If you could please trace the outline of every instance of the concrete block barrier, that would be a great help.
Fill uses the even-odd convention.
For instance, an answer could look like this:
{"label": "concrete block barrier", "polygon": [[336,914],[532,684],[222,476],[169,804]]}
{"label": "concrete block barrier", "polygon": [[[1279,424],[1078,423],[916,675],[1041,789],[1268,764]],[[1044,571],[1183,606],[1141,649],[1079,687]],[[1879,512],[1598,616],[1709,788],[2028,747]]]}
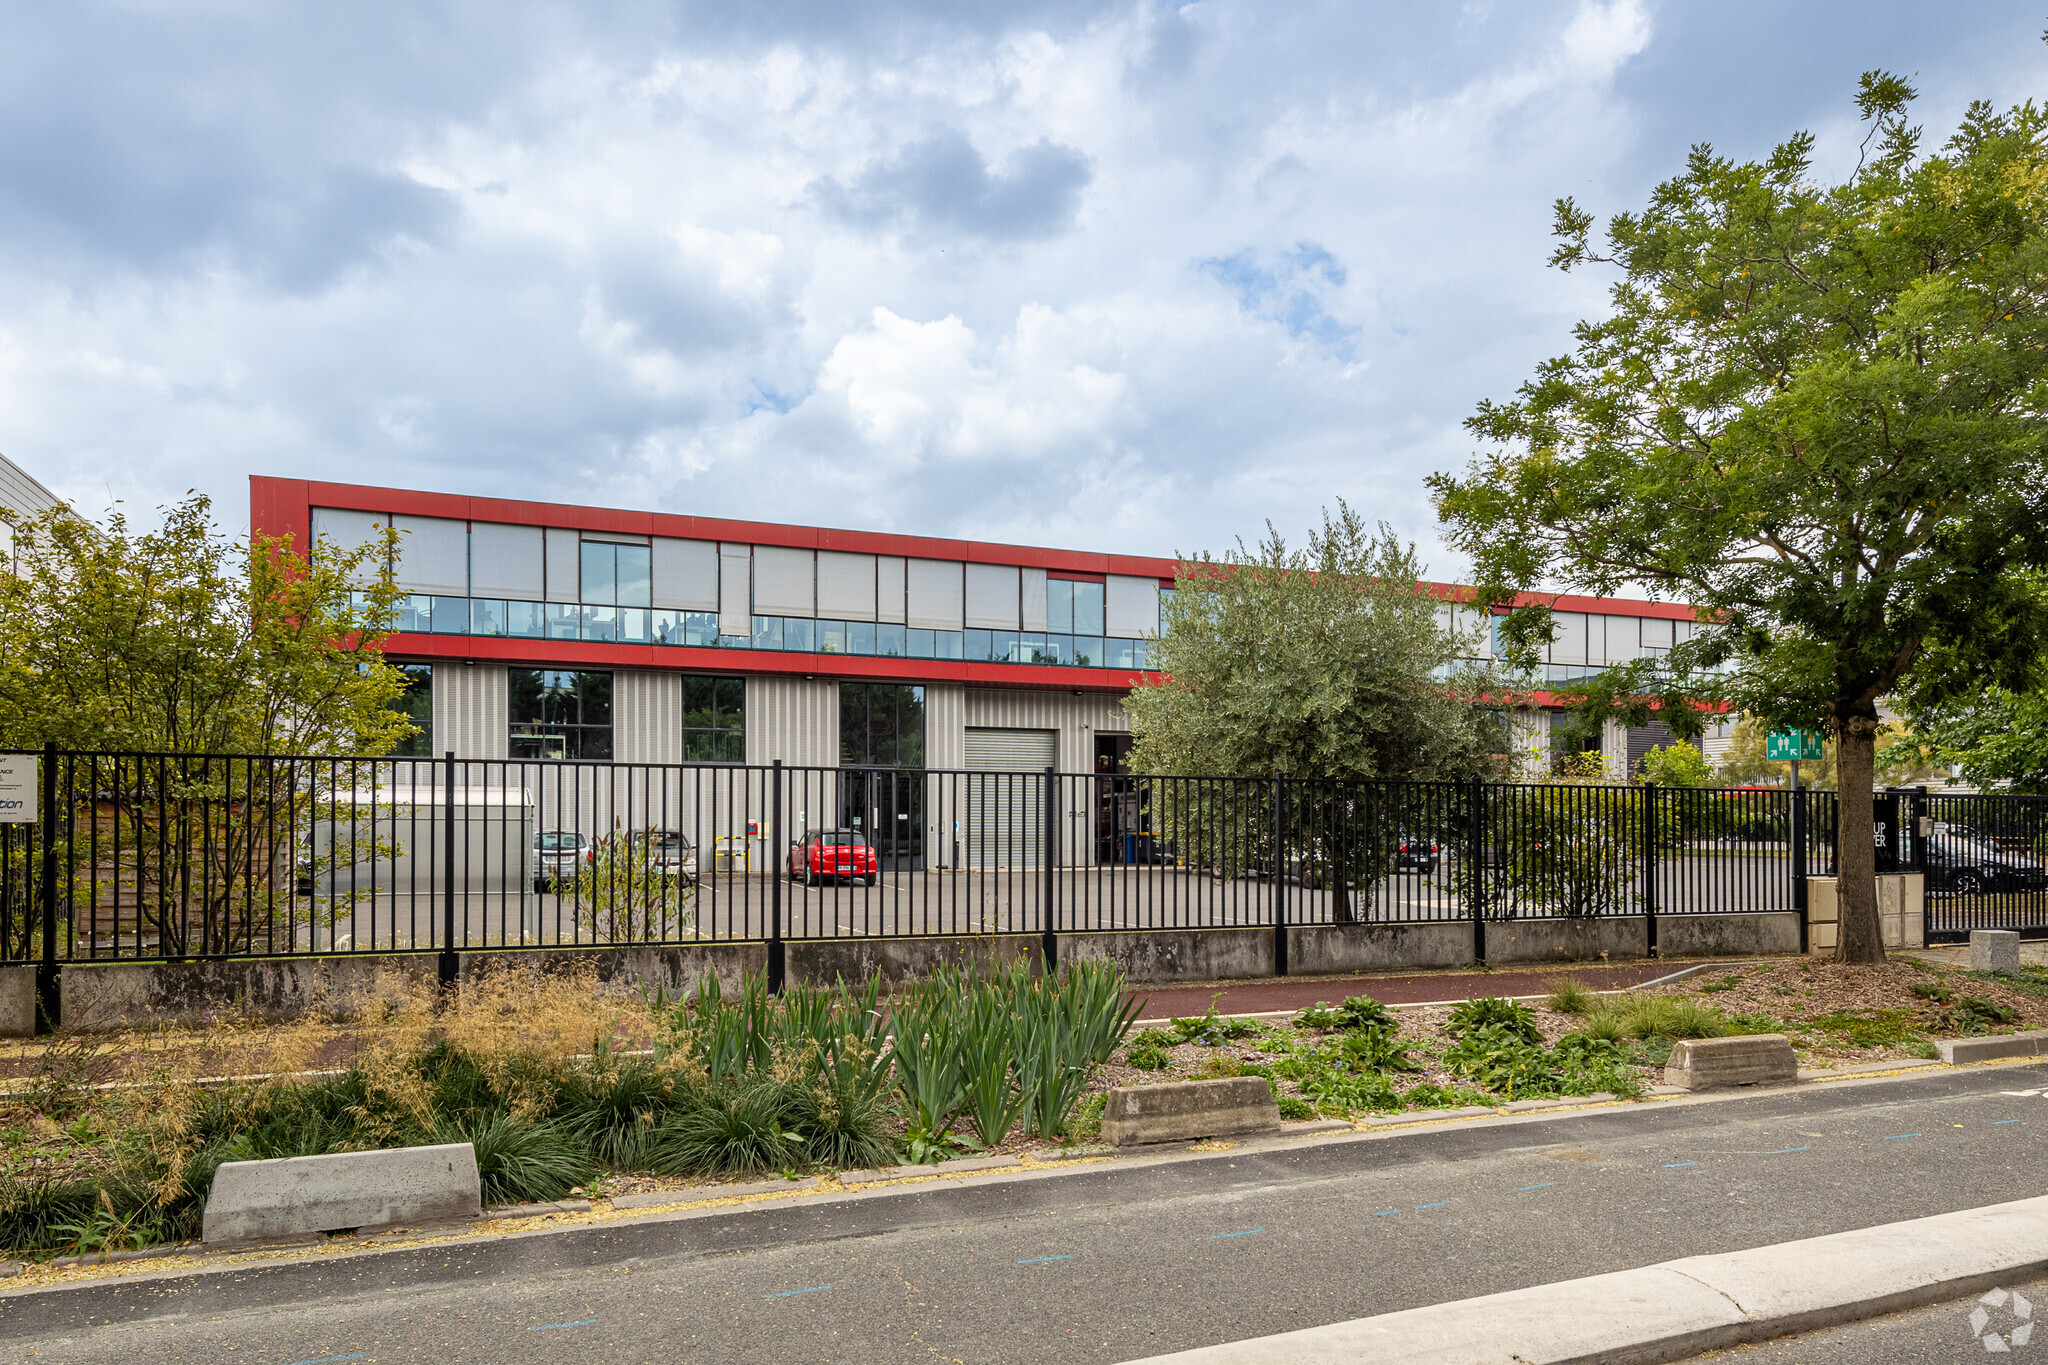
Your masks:
{"label": "concrete block barrier", "polygon": [[1131,1365],[1500,1365],[1594,1365],[1687,1359],[1702,1352],[1829,1326],[2022,1282],[2048,1268],[2048,1198],[2035,1198],[1853,1231],[1539,1286],[1146,1359]]}
{"label": "concrete block barrier", "polygon": [[1970,967],[1972,971],[2015,974],[2020,970],[2020,934],[2015,930],[1972,930],[1969,937]]}
{"label": "concrete block barrier", "polygon": [[1102,1139],[1113,1147],[1236,1135],[1280,1132],[1280,1118],[1271,1087],[1263,1077],[1253,1076],[1111,1089],[1106,1102],[1101,1129]]}
{"label": "concrete block barrier", "polygon": [[1675,1044],[1665,1069],[1665,1084],[1693,1091],[1700,1091],[1797,1080],[1797,1061],[1789,1039],[1779,1033],[1710,1039],[1683,1040]]}
{"label": "concrete block barrier", "polygon": [[479,1172],[471,1143],[441,1145],[223,1164],[217,1171],[205,1209],[202,1236],[205,1243],[478,1218],[482,1210]]}
{"label": "concrete block barrier", "polygon": [[2048,1030],[2032,1030],[2012,1034],[1937,1041],[1935,1045],[1941,1060],[1951,1066],[2009,1058],[2048,1055]]}

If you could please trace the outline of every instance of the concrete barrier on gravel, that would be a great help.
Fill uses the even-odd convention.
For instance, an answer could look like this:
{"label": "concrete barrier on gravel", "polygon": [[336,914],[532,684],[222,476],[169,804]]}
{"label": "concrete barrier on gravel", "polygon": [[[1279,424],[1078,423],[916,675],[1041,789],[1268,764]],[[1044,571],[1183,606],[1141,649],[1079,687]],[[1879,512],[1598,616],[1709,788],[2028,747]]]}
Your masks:
{"label": "concrete barrier on gravel", "polygon": [[472,1144],[454,1144],[222,1164],[217,1170],[203,1217],[203,1241],[213,1243],[353,1229],[474,1219],[481,1214],[480,1178]]}
{"label": "concrete barrier on gravel", "polygon": [[1107,1097],[1101,1127],[1102,1139],[1113,1147],[1280,1131],[1279,1113],[1271,1088],[1263,1077],[1254,1076],[1112,1088]]}
{"label": "concrete barrier on gravel", "polygon": [[1779,1033],[1732,1037],[1678,1041],[1674,1046],[1665,1069],[1665,1084],[1693,1091],[1713,1090],[1757,1084],[1796,1081],[1798,1064],[1789,1040]]}

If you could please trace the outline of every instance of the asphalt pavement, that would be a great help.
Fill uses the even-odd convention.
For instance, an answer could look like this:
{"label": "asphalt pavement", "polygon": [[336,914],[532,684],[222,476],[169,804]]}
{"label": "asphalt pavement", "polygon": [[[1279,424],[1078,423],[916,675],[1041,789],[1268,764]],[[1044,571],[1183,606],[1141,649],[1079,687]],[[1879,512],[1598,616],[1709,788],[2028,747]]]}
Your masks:
{"label": "asphalt pavement", "polygon": [[510,1238],[0,1298],[0,1340],[10,1358],[50,1362],[530,1362],[540,1358],[649,1362],[1114,1361],[1642,1265],[1879,1224],[2048,1192],[2048,1064],[1817,1085],[1712,1103],[1665,1103],[1572,1112],[1539,1121],[1440,1126],[1263,1151],[1236,1148],[1168,1162],[1102,1164],[1055,1176],[920,1186],[880,1197],[784,1200],[731,1215],[613,1225],[550,1236]]}
{"label": "asphalt pavement", "polygon": [[[1748,1346],[1708,1353],[1691,1359],[1745,1365],[1919,1365],[1950,1361],[1983,1360],[1987,1354],[2007,1354],[2024,1361],[2033,1355],[2048,1362],[2048,1280],[2027,1277],[1990,1292]],[[2039,1327],[2014,1334],[2039,1319]],[[1997,1337],[1999,1345],[1986,1344],[1989,1337]]]}

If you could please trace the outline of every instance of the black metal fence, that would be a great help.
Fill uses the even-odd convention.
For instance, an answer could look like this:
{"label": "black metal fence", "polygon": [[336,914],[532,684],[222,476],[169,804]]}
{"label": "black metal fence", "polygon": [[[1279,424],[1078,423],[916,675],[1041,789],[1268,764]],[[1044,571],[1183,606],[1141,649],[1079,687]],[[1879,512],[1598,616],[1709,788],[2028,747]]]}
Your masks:
{"label": "black metal fence", "polygon": [[1900,824],[1919,839],[1912,856],[1926,876],[1927,932],[1930,942],[1964,941],[1971,929],[2014,929],[2029,937],[2048,937],[2048,809],[2048,797],[1904,793]]}
{"label": "black metal fence", "polygon": [[[1643,916],[1653,952],[1659,916],[1804,909],[1805,876],[1831,870],[1834,814],[1829,794],[1552,784],[1353,783],[1310,779],[545,761],[73,753],[50,750],[38,758],[35,821],[0,825],[0,964],[138,961],[438,950],[451,973],[455,953],[470,949],[767,941],[773,960],[788,940],[1037,933],[1050,953],[1063,932],[1269,927],[1282,972],[1293,926],[1466,922],[1481,960],[1489,921]],[[2008,843],[2041,825],[1983,797],[1999,812],[1937,817]]]}

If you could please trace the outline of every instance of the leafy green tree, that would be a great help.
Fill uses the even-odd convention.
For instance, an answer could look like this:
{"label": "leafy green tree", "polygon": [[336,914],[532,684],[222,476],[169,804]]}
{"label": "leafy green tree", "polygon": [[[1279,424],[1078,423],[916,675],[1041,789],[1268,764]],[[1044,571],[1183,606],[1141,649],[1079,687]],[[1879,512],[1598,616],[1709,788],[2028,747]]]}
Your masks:
{"label": "leafy green tree", "polygon": [[2048,795],[2048,690],[2039,689],[2018,693],[2002,688],[1990,688],[1974,699],[1961,700],[1938,709],[1922,721],[1921,737],[1933,759],[1958,766],[1963,780],[1983,788],[1995,787],[2023,794]]}
{"label": "leafy green tree", "polygon": [[1703,788],[1711,782],[1713,772],[1701,749],[1694,744],[1680,742],[1653,748],[1646,753],[1642,761],[1641,778],[1643,784],[1669,788]]}
{"label": "leafy green tree", "polygon": [[389,567],[390,539],[346,552],[327,546],[309,559],[287,539],[232,540],[213,527],[208,499],[195,496],[166,510],[160,529],[137,533],[118,511],[98,525],[61,508],[15,522],[15,573],[0,575],[0,748],[38,748],[52,739],[65,749],[203,754],[385,754],[414,727],[392,707],[407,679],[378,649],[399,597]]}
{"label": "leafy green tree", "polygon": [[[1915,92],[1897,76],[1865,75],[1857,102],[1870,127],[1861,161],[1844,183],[1820,184],[1811,173],[1812,136],[1798,133],[1761,162],[1735,162],[1695,147],[1683,173],[1658,187],[1644,211],[1611,218],[1604,252],[1591,245],[1592,216],[1567,199],[1558,204],[1556,266],[1609,265],[1618,272],[1608,317],[1577,326],[1572,353],[1544,363],[1511,402],[1483,404],[1468,426],[1494,447],[1465,474],[1430,481],[1454,543],[1472,555],[1486,600],[1511,605],[1516,589],[1563,587],[1606,594],[1631,583],[1693,603],[1703,629],[1673,654],[1665,688],[1727,699],[1771,724],[1826,728],[1837,747],[1842,961],[1880,961],[1871,806],[1879,698],[1924,684],[1963,691],[2007,680],[2040,654],[2041,625],[2016,571],[2048,559],[2048,118],[2030,103],[2002,113],[1976,103],[1939,154],[1924,156],[1904,114]],[[1509,639],[1525,646],[1550,632],[1540,604],[1510,617]],[[1950,627],[1944,680],[1922,677],[1923,646]],[[1656,690],[1636,679],[1607,700]]]}
{"label": "leafy green tree", "polygon": [[[1182,562],[1171,598],[1163,601],[1154,662],[1164,681],[1138,690],[1125,702],[1138,737],[1131,761],[1140,773],[1314,779],[1291,787],[1287,817],[1302,878],[1336,893],[1338,920],[1353,919],[1352,889],[1376,884],[1403,822],[1441,820],[1441,814],[1362,809],[1360,783],[1382,780],[1457,780],[1493,773],[1503,741],[1495,713],[1474,704],[1495,682],[1466,663],[1479,644],[1450,627],[1446,607],[1421,580],[1416,556],[1383,526],[1375,532],[1341,501],[1301,550],[1290,548],[1272,529],[1256,549]],[[1200,855],[1225,872],[1264,867],[1273,854],[1266,800],[1245,790],[1168,785],[1157,788],[1160,807],[1177,803],[1175,818],[1213,852]]]}
{"label": "leafy green tree", "polygon": [[[392,538],[348,552],[325,546],[308,559],[287,539],[234,540],[213,528],[208,500],[195,496],[166,510],[160,528],[138,533],[119,512],[97,525],[63,508],[13,522],[14,572],[0,574],[0,748],[38,749],[51,740],[74,755],[72,841],[59,852],[77,904],[90,907],[93,929],[152,937],[166,954],[239,952],[282,946],[319,916],[332,929],[354,897],[310,899],[291,894],[302,866],[327,871],[313,847],[317,827],[352,818],[360,783],[384,784],[390,773],[315,766],[285,755],[383,755],[414,728],[393,706],[407,679],[378,650],[398,597],[390,566]],[[101,920],[98,897],[110,888],[126,889]]]}

